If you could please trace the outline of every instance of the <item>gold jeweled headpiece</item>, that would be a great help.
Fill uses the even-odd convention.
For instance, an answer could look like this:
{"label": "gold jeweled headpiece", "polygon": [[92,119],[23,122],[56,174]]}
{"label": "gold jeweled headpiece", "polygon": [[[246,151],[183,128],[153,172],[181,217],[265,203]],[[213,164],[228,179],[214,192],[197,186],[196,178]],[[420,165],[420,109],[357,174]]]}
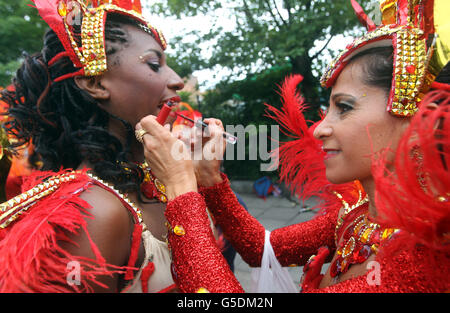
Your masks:
{"label": "gold jeweled headpiece", "polygon": [[[150,25],[142,15],[140,0],[53,0],[32,0],[35,4],[41,16],[52,29],[54,30],[64,47],[65,51],[57,55],[47,63],[50,67],[61,58],[68,56],[79,71],[59,77],[53,81],[60,81],[67,78],[77,76],[95,76],[104,73],[107,69],[107,64],[104,35],[106,18],[108,13],[116,13],[128,16],[135,19],[142,25],[142,29],[151,34],[164,50],[167,45],[164,37],[162,33]],[[77,38],[73,27],[76,23],[81,23],[81,47],[77,42]]]}
{"label": "gold jeweled headpiece", "polygon": [[366,34],[356,39],[328,66],[321,79],[322,86],[328,88],[334,84],[341,71],[352,57],[367,49],[378,46],[394,46],[394,66],[392,86],[387,106],[387,110],[391,113],[398,116],[410,116],[414,115],[423,96],[429,89],[438,74],[450,59],[450,24],[444,16],[450,12],[450,0],[380,0],[380,8],[382,16],[381,25],[377,26],[370,20],[356,1],[351,0],[352,4],[359,19],[368,30]]}

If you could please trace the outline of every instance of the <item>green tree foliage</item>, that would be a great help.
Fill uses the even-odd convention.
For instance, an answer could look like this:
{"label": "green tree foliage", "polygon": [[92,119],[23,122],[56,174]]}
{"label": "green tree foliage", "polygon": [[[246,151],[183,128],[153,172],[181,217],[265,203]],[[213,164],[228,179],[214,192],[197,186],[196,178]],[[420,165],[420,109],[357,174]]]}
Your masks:
{"label": "green tree foliage", "polygon": [[[317,120],[319,106],[327,103],[328,93],[320,87],[319,76],[325,65],[320,57],[325,53],[334,54],[327,45],[336,34],[353,34],[359,31],[355,26],[359,24],[351,6],[350,0],[208,0],[202,1],[162,0],[146,8],[154,13],[158,12],[165,16],[171,15],[180,19],[203,15],[211,18],[214,22],[212,27],[205,29],[204,25],[199,24],[198,30],[183,32],[169,43],[175,50],[175,54],[171,56],[172,62],[179,61],[183,68],[191,70],[225,68],[231,73],[212,90],[207,91],[199,105],[205,116],[212,116],[222,119],[225,125],[249,125],[274,124],[264,116],[265,103],[280,107],[280,102],[277,85],[281,84],[286,75],[296,73],[303,75],[304,80],[299,88],[312,109],[306,113],[308,119]],[[256,178],[264,174],[259,172],[259,163],[251,161],[230,162],[224,161],[228,174],[234,177]],[[224,19],[228,19],[227,25],[222,24]],[[280,132],[281,140],[287,139]]]}
{"label": "green tree foliage", "polygon": [[47,26],[37,13],[36,9],[30,6],[32,2],[28,0],[17,0],[13,1],[7,0],[0,0],[0,47],[1,51],[0,56],[0,86],[6,86],[10,84],[13,75],[19,66],[21,57],[23,52],[33,53],[40,50],[42,46],[42,41],[43,35]]}
{"label": "green tree foliage", "polygon": [[[150,10],[166,14],[171,14],[180,18],[201,14],[213,17],[218,20],[228,14],[229,23],[236,26],[231,30],[225,30],[223,25],[217,24],[205,31],[200,24],[200,29],[189,34],[182,34],[174,40],[178,59],[183,63],[188,62],[194,70],[200,68],[213,68],[217,65],[230,69],[234,76],[230,79],[263,71],[276,66],[284,66],[290,64],[292,73],[301,73],[305,78],[303,85],[305,97],[309,100],[316,100],[320,93],[318,79],[313,73],[313,62],[327,47],[328,42],[336,35],[352,29],[358,23],[349,0],[244,0],[222,1],[213,0],[195,1],[165,0],[153,5]],[[201,42],[210,41],[213,47],[209,57],[201,57]],[[318,41],[324,41],[319,48],[315,47]],[[183,40],[186,35],[190,35],[188,41]],[[314,54],[310,53],[313,47],[317,50]]]}

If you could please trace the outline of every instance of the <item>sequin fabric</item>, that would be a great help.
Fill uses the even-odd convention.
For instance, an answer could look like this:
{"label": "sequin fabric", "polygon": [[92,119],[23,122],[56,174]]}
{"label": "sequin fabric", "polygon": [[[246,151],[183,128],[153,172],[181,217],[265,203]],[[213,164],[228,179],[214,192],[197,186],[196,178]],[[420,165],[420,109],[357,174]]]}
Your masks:
{"label": "sequin fabric", "polygon": [[353,292],[358,293],[438,293],[450,291],[450,255],[426,247],[422,245],[417,245],[411,250],[402,249],[403,244],[410,239],[408,235],[404,233],[399,233],[397,237],[387,242],[380,250],[375,259],[377,263],[373,263],[368,266],[368,270],[366,274],[359,276],[325,288],[308,290],[307,292],[314,293],[349,293]]}
{"label": "sequin fabric", "polygon": [[178,197],[173,200],[168,202],[165,214],[168,222],[168,226],[169,230],[168,237],[169,246],[172,252],[172,276],[182,292],[192,293],[203,291],[218,293],[223,292],[230,292],[232,293],[243,292],[242,287],[234,276],[216,244],[216,241],[210,227],[210,222],[207,215],[205,202],[200,194],[195,192],[191,192]]}
{"label": "sequin fabric", "polygon": [[[240,205],[230,187],[226,176],[222,174],[223,182],[208,188],[200,188],[200,194],[193,192],[182,195],[167,203],[166,216],[170,224],[168,240],[172,250],[173,262],[172,274],[183,292],[196,292],[200,291],[217,292],[243,292],[242,287],[232,273],[216,245],[206,212],[206,205],[216,221],[222,228],[225,235],[245,261],[252,266],[259,266],[264,246],[264,227],[244,209]],[[443,292],[450,291],[450,255],[419,245],[406,249],[406,242],[411,242],[409,235],[404,232],[400,232],[381,245],[374,263],[369,264],[366,274],[320,289],[310,289],[306,292],[319,293],[378,292]],[[302,265],[322,246],[326,245],[335,250],[334,234],[338,216],[338,210],[330,210],[329,212],[306,222],[274,230],[271,234],[271,242],[277,257],[283,266],[295,264]]]}
{"label": "sequin fabric", "polygon": [[[226,175],[222,174],[223,182],[214,186],[207,188],[200,188],[199,192],[204,196],[207,205],[215,219],[222,229],[225,236],[236,250],[249,265],[255,267],[259,266],[263,253],[265,230],[263,226],[240,205],[233,192],[230,187],[228,179]],[[316,253],[319,247],[326,245],[334,250],[335,246],[334,239],[334,231],[336,224],[338,214],[338,210],[333,210],[310,221],[285,227],[272,231],[270,239],[276,256],[282,266],[295,265],[304,265],[308,260],[311,255]]]}

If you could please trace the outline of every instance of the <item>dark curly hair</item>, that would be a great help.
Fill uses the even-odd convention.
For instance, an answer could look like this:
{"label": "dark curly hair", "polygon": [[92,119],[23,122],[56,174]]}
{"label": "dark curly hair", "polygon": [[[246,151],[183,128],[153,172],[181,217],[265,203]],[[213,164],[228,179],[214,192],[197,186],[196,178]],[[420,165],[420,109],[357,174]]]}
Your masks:
{"label": "dark curly hair", "polygon": [[[91,164],[96,175],[112,184],[122,192],[139,191],[139,185],[143,179],[143,172],[138,166],[129,160],[129,146],[134,137],[134,129],[130,123],[101,109],[94,98],[77,86],[72,77],[58,82],[53,82],[57,77],[78,71],[68,57],[63,57],[49,68],[48,63],[56,54],[65,51],[54,30],[49,29],[44,36],[43,50],[32,55],[24,54],[24,61],[13,79],[14,91],[3,90],[1,99],[9,104],[7,115],[12,119],[3,126],[17,141],[12,145],[16,148],[32,142],[35,151],[29,158],[30,165],[44,171],[57,171],[63,168],[77,168],[85,159]],[[139,26],[139,22],[130,17],[114,13],[108,15],[105,27],[106,52],[108,56],[108,62],[115,53],[127,44],[128,36],[122,25]],[[107,130],[110,119],[120,120],[127,134],[126,141],[124,145]],[[80,34],[80,26],[74,25],[75,34]]]}

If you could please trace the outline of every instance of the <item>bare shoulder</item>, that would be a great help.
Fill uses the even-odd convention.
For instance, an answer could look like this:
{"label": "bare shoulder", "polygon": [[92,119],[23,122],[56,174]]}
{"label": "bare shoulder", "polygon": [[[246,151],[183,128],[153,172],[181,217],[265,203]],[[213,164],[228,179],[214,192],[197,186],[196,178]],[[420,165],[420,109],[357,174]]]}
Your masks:
{"label": "bare shoulder", "polygon": [[[133,221],[127,209],[115,195],[98,186],[93,185],[81,194],[80,198],[87,202],[91,207],[88,211],[92,216],[92,218],[87,218],[87,230],[92,240],[99,249],[103,257],[106,259],[107,263],[122,266],[127,262],[131,246],[130,240],[133,228]],[[94,255],[90,247],[90,242],[87,235],[82,232],[79,236],[70,236],[79,246],[67,247],[73,254],[92,258]]]}

